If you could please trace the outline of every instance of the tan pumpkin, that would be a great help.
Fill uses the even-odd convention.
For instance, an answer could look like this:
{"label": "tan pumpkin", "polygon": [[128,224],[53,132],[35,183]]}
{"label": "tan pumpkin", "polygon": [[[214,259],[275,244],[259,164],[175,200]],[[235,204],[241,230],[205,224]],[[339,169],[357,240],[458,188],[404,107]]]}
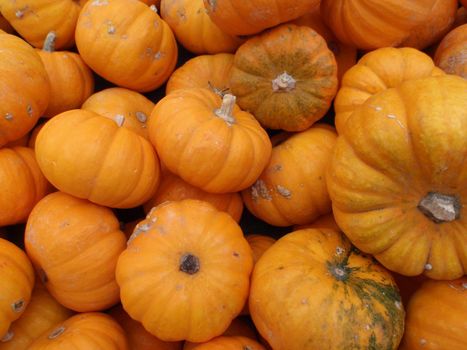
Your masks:
{"label": "tan pumpkin", "polygon": [[89,97],[83,104],[81,108],[85,110],[91,111],[113,120],[118,123],[148,140],[147,121],[155,105],[155,104],[143,95],[137,92],[123,88],[114,87],[102,90]]}
{"label": "tan pumpkin", "polygon": [[147,92],[155,89],[163,84],[174,70],[177,59],[177,45],[173,34],[169,26],[158,16],[155,6],[151,8],[139,1],[131,0],[114,0],[110,1],[99,0],[87,2],[82,8],[76,27],[76,44],[81,57],[92,70],[107,80],[116,85],[140,92]]}
{"label": "tan pumpkin", "polygon": [[239,47],[235,54],[230,86],[232,93],[237,97],[240,108],[250,111],[265,128],[278,129],[289,131],[303,131],[326,114],[337,91],[337,65],[333,54],[328,48],[325,40],[311,28],[289,24],[285,24],[256,36],[252,37]]}
{"label": "tan pumpkin", "polygon": [[182,66],[175,70],[169,79],[166,86],[166,95],[178,89],[193,88],[208,88],[221,95],[229,91],[231,71],[234,55],[221,53],[213,55],[200,55],[186,61]]}
{"label": "tan pumpkin", "polygon": [[[334,102],[336,128],[339,134],[343,131],[345,124],[353,112],[361,105],[372,96],[389,88],[397,87],[405,81],[439,75],[443,75],[443,73],[439,68],[435,67],[433,60],[427,55],[422,52],[412,48],[382,48],[368,53],[361,58],[356,65],[347,71],[343,78],[342,83]],[[379,106],[372,107],[378,110]]]}
{"label": "tan pumpkin", "polygon": [[307,130],[294,134],[289,138],[273,148],[269,163],[263,172],[252,186],[242,192],[242,197],[249,211],[258,218],[274,226],[290,226],[296,224],[308,224],[320,216],[331,212],[331,202],[326,188],[325,171],[331,159],[337,136],[334,129],[330,126],[323,124],[317,124]]}
{"label": "tan pumpkin", "polygon": [[64,306],[78,312],[100,311],[116,304],[119,300],[119,291],[115,278],[115,269],[118,257],[125,248],[126,242],[126,236],[120,230],[119,222],[110,209],[96,205],[85,200],[75,198],[62,192],[55,192],[45,197],[35,206],[28,219],[25,232],[25,248],[37,272],[49,292]]}
{"label": "tan pumpkin", "polygon": [[464,78],[467,79],[467,23],[456,28],[447,34],[443,39],[436,50],[434,60],[436,65],[439,67],[445,72],[449,74],[455,74]]}

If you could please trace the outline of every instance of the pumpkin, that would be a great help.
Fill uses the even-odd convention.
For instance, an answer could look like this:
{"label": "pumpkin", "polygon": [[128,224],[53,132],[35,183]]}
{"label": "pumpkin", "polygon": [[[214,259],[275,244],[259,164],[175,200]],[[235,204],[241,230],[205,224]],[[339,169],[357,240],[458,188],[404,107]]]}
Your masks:
{"label": "pumpkin", "polygon": [[40,122],[37,124],[36,125],[28,136],[27,146],[30,148],[35,149],[35,143],[39,132],[45,124],[46,123]]}
{"label": "pumpkin", "polygon": [[268,162],[272,147],[268,135],[251,114],[241,110],[235,103],[235,97],[229,94],[224,95],[223,100],[215,93],[206,89],[205,88],[177,90],[166,96],[158,102],[149,119],[149,133],[150,139],[167,169],[192,185],[198,187],[207,192],[218,193],[237,192],[253,184]]}
{"label": "pumpkin", "polygon": [[[160,0],[138,0],[149,6],[154,5],[157,7],[159,7],[160,3]],[[81,6],[85,4],[89,0],[79,0]]]}
{"label": "pumpkin", "polygon": [[255,266],[252,278],[249,303],[251,316],[258,331],[275,350],[342,349],[381,349],[396,350],[404,332],[404,311],[397,287],[390,273],[368,256],[364,255],[354,248],[342,233],[328,229],[305,229],[286,234],[264,253]]}
{"label": "pumpkin", "polygon": [[200,55],[186,61],[182,66],[175,70],[169,79],[166,86],[166,95],[178,89],[193,88],[207,88],[221,95],[229,91],[230,78],[230,74],[233,63],[234,55],[226,53],[211,55]]}
{"label": "pumpkin", "polygon": [[240,227],[227,213],[219,211],[206,202],[189,199],[179,201],[167,202],[156,207],[148,214],[147,218],[139,223],[128,243],[128,247],[119,257],[116,272],[117,281],[120,287],[121,302],[124,308],[132,318],[142,323],[149,332],[164,341],[172,341],[187,340],[193,342],[204,342],[223,333],[232,321],[240,312],[247,298],[249,289],[249,278],[253,265],[251,249],[244,237]]}
{"label": "pumpkin", "polygon": [[71,110],[60,114],[49,120],[38,134],[35,145],[37,161],[46,178],[58,189],[79,198],[84,198],[101,205],[118,208],[131,208],[142,204],[152,197],[158,185],[159,177],[159,165],[157,156],[151,144],[144,138],[118,124],[93,112],[82,110]]}
{"label": "pumpkin", "polygon": [[61,192],[55,192],[45,197],[35,206],[28,219],[24,238],[26,251],[48,291],[64,306],[72,310],[80,312],[98,311],[103,310],[117,303],[119,299],[119,290],[115,280],[115,268],[119,254],[125,249],[126,237],[120,230],[119,222],[111,210]]}
{"label": "pumpkin", "polygon": [[284,227],[296,224],[308,224],[320,216],[331,212],[331,203],[326,186],[325,172],[332,155],[337,136],[333,128],[324,124],[315,125],[302,132],[297,133],[273,148],[269,163],[263,172],[252,186],[242,192],[242,197],[246,206],[252,214],[271,225]]}
{"label": "pumpkin", "polygon": [[196,54],[204,54],[233,53],[243,41],[239,38],[224,32],[212,21],[206,11],[202,0],[161,0],[161,17],[166,21],[173,31],[179,43],[189,51]]}
{"label": "pumpkin", "polygon": [[308,224],[302,225],[295,225],[293,230],[297,230],[311,228],[322,228],[331,229],[339,231],[340,229],[335,221],[334,217],[332,213],[324,215],[322,215],[312,222]]}
{"label": "pumpkin", "polygon": [[82,104],[92,93],[94,89],[94,78],[92,72],[77,53],[66,51],[55,51],[56,32],[50,32],[47,36],[42,50],[38,50],[39,55],[44,65],[50,80],[51,90],[50,102],[44,114],[45,117],[51,117],[71,109],[80,108]]}
{"label": "pumpkin", "polygon": [[50,188],[35,159],[34,151],[26,147],[16,147],[12,148],[0,148],[0,182],[3,188],[0,198],[0,226],[6,226],[26,222],[26,219],[36,203],[49,192]]}
{"label": "pumpkin", "polygon": [[56,37],[55,48],[62,49],[72,47],[74,43],[75,28],[80,10],[79,4],[73,0],[0,0],[0,10],[2,14],[16,31],[27,41],[33,46],[37,48],[42,48],[47,34],[52,31],[56,31]]}
{"label": "pumpkin", "polygon": [[2,282],[2,296],[0,299],[0,339],[6,336],[8,339],[8,330],[12,322],[17,320],[24,312],[30,300],[35,278],[33,268],[30,261],[23,250],[5,239],[0,238],[0,279]]}
{"label": "pumpkin", "polygon": [[213,339],[205,343],[196,346],[191,349],[194,350],[216,350],[220,349],[225,350],[265,350],[264,346],[252,339],[246,337],[240,336],[221,336]]}
{"label": "pumpkin", "polygon": [[130,350],[126,336],[123,330],[116,321],[113,320],[110,316],[103,313],[93,313],[83,313],[75,315],[51,328],[34,341],[28,350],[61,350],[65,349],[86,350],[94,349],[105,350]]}
{"label": "pumpkin", "polygon": [[299,17],[310,11],[315,7],[319,0],[296,0],[292,2],[288,0],[261,1],[261,0],[244,1],[222,0],[204,0],[204,4],[210,17],[217,26],[222,30],[232,35],[248,35],[258,33],[266,29]]}
{"label": "pumpkin", "polygon": [[[347,71],[343,78],[342,83],[334,102],[336,128],[339,134],[343,131],[345,124],[353,112],[361,105],[372,96],[389,88],[396,87],[405,81],[444,74],[439,68],[435,67],[434,63],[430,57],[422,52],[412,48],[388,48],[378,49],[368,53],[361,58],[356,65]],[[379,109],[377,105],[373,108]]]}
{"label": "pumpkin", "polygon": [[134,350],[182,350],[182,342],[164,342],[154,336],[145,330],[142,324],[132,319],[124,310],[120,304],[110,310],[110,314],[120,325],[127,334],[129,349]]}
{"label": "pumpkin", "polygon": [[463,276],[462,278],[452,281],[439,281],[427,280],[422,285],[415,293],[410,300],[407,309],[406,331],[401,345],[400,350],[419,350],[417,349],[436,350],[446,349],[453,350],[460,350],[465,349],[467,329],[467,321],[465,317],[467,313],[467,277]]}
{"label": "pumpkin", "polygon": [[26,134],[22,137],[13,141],[9,142],[2,147],[8,148],[19,147],[24,147],[28,146],[28,142],[30,137],[30,133]]}
{"label": "pumpkin", "polygon": [[417,26],[429,21],[429,17],[432,9],[437,0],[415,0],[411,1],[387,0],[383,2],[376,0],[321,0],[321,13],[325,22],[331,29],[336,36],[342,43],[362,49],[367,50],[390,46],[398,46],[406,39]]}
{"label": "pumpkin", "polygon": [[239,222],[243,211],[243,204],[242,199],[239,193],[231,193],[219,194],[209,193],[191,185],[177,176],[168,171],[164,171],[161,177],[161,181],[156,193],[149,201],[144,204],[144,209],[147,214],[153,206],[154,207],[166,201],[174,201],[186,199],[196,199],[208,202],[221,211],[224,211],[230,214],[235,221]]}
{"label": "pumpkin", "polygon": [[447,73],[450,74],[455,74],[464,78],[467,79],[467,62],[466,58],[467,46],[467,23],[456,28],[447,34],[443,39],[436,50],[434,60],[437,66]]}
{"label": "pumpkin", "polygon": [[387,268],[404,275],[413,276],[423,273],[434,279],[456,279],[467,272],[467,255],[464,248],[467,244],[467,205],[467,171],[465,157],[467,150],[467,81],[457,76],[445,75],[408,81],[395,88],[383,91],[370,98],[352,114],[338,139],[327,175],[327,186],[332,201],[334,217],[339,226],[358,248],[373,255]]}
{"label": "pumpkin", "polygon": [[250,111],[260,122],[265,128],[280,129],[291,131],[303,131],[326,114],[337,91],[337,68],[335,59],[333,54],[328,48],[325,40],[311,28],[289,24],[285,24],[256,36],[252,37],[239,47],[235,54],[230,85],[232,93],[237,97],[240,108]]}
{"label": "pumpkin", "polygon": [[0,50],[2,54],[0,58],[0,91],[2,91],[2,101],[0,109],[0,147],[11,141],[17,140],[27,134],[34,126],[42,114],[46,109],[49,102],[50,94],[50,85],[48,75],[40,58],[36,51],[32,48],[23,40],[13,35],[0,33]]}
{"label": "pumpkin", "polygon": [[138,1],[130,0],[115,0],[109,1],[99,0],[87,2],[82,8],[76,27],[76,45],[81,56],[90,68],[105,79],[116,85],[140,92],[147,92],[155,89],[162,85],[174,70],[177,59],[177,45],[173,34],[169,26],[159,16],[156,10]]}
{"label": "pumpkin", "polygon": [[91,111],[113,120],[117,123],[122,124],[122,127],[127,128],[145,138],[148,139],[147,124],[146,122],[154,107],[154,103],[140,93],[124,88],[113,87],[102,90],[89,97],[83,104],[81,108],[85,110]]}
{"label": "pumpkin", "polygon": [[454,23],[452,27],[453,29],[459,26],[467,23],[467,7],[459,7],[456,13],[456,17]]}
{"label": "pumpkin", "polygon": [[0,342],[0,350],[26,350],[32,342],[51,327],[60,322],[64,321],[72,315],[72,312],[61,305],[48,293],[42,283],[36,281],[30,301],[22,316],[16,321],[12,323],[8,332]]}

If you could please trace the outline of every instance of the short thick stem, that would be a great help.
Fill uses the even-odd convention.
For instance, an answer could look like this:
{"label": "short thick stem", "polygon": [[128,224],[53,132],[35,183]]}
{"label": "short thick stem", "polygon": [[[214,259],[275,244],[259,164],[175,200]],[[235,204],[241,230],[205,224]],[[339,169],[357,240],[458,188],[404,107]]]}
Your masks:
{"label": "short thick stem", "polygon": [[437,192],[430,192],[418,203],[418,208],[423,214],[436,223],[450,222],[459,219],[461,206],[460,200],[458,196],[442,194]]}
{"label": "short thick stem", "polygon": [[290,75],[286,72],[283,72],[283,73],[279,75],[273,80],[272,81],[272,87],[273,91],[290,91],[294,89],[296,85],[296,80]]}
{"label": "short thick stem", "polygon": [[235,123],[235,119],[233,116],[233,110],[235,106],[236,98],[234,95],[229,94],[225,94],[223,97],[222,103],[221,107],[214,112],[216,116],[224,120],[229,126]]}
{"label": "short thick stem", "polygon": [[190,275],[196,274],[199,271],[200,267],[200,262],[198,257],[190,253],[185,253],[187,254],[183,254],[180,260],[180,264],[179,267],[180,271],[184,272]]}
{"label": "short thick stem", "polygon": [[43,51],[49,52],[53,52],[55,51],[56,33],[53,31],[52,31],[48,33],[45,39],[43,47]]}

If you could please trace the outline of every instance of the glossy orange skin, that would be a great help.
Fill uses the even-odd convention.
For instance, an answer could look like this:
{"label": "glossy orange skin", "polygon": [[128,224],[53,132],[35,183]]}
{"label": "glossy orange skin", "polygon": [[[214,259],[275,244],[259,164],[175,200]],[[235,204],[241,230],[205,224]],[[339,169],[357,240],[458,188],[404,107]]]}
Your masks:
{"label": "glossy orange skin", "polygon": [[85,350],[130,350],[126,336],[120,325],[107,314],[97,313],[82,313],[74,316],[61,323],[57,324],[39,337],[34,342],[28,349],[31,350],[62,350],[66,349]]}
{"label": "glossy orange skin", "polygon": [[467,79],[467,62],[466,58],[467,46],[467,23],[456,28],[447,34],[443,39],[436,50],[434,60],[437,66],[439,66],[444,71],[449,74],[455,74],[464,78]]}
{"label": "glossy orange skin", "polygon": [[252,214],[264,221],[275,226],[290,226],[296,224],[305,224],[311,222],[318,217],[331,212],[331,203],[326,186],[325,172],[331,159],[337,136],[333,127],[322,124],[317,124],[306,130],[295,134],[289,138],[273,148],[272,154],[269,163],[254,185],[242,192],[242,197],[247,207]]}
{"label": "glossy orange skin", "polygon": [[361,58],[356,65],[347,71],[343,78],[341,86],[334,101],[334,106],[336,114],[335,119],[335,123],[338,133],[342,132],[348,119],[356,109],[372,96],[386,89],[396,87],[405,81],[439,75],[443,75],[443,73],[439,68],[435,67],[433,60],[427,55],[413,48],[388,48],[378,49],[368,53]]}
{"label": "glossy orange skin", "polygon": [[30,300],[35,280],[34,271],[31,263],[24,251],[5,239],[0,238],[0,278],[2,282],[2,297],[0,300],[0,339],[6,335],[11,323],[17,320],[24,312]]}
{"label": "glossy orange skin", "polygon": [[35,144],[36,156],[39,166],[48,180],[58,189],[79,198],[87,199],[95,203],[106,206],[120,208],[128,208],[135,207],[144,203],[154,194],[158,186],[160,169],[157,155],[152,146],[146,139],[127,129],[119,126],[116,122],[92,112],[83,110],[72,110],[60,114],[49,120],[39,132]]}
{"label": "glossy orange skin", "polygon": [[109,2],[97,1],[89,1],[82,7],[76,28],[76,44],[81,56],[90,68],[102,77],[116,85],[140,92],[146,92],[154,90],[163,84],[174,70],[178,53],[175,38],[169,26],[159,16],[156,12],[141,2],[132,0],[113,0]]}
{"label": "glossy orange skin", "polygon": [[[204,342],[223,333],[229,326],[231,322],[240,312],[248,296],[250,275],[253,265],[252,252],[238,224],[227,214],[216,209],[206,202],[188,199],[183,201],[167,202],[156,207],[148,214],[147,218],[138,225],[128,243],[128,248],[120,255],[116,272],[117,281],[120,287],[121,299],[124,308],[133,319],[140,321],[149,332],[164,341],[172,341],[187,340],[193,342]],[[200,270],[192,270],[191,274],[182,270],[182,260],[190,254],[198,258]]]}
{"label": "glossy orange skin", "polygon": [[50,97],[50,85],[48,75],[40,58],[36,51],[28,44],[23,40],[13,35],[0,33],[0,49],[2,53],[0,60],[0,75],[2,78],[0,81],[0,92],[2,96],[2,102],[0,108],[0,147],[4,146],[6,143],[17,140],[27,134],[34,126],[47,107]]}
{"label": "glossy orange skin", "polygon": [[[454,279],[463,276],[467,269],[467,238],[465,234],[467,227],[467,195],[467,170],[465,160],[467,149],[467,81],[457,76],[445,75],[408,81],[395,88],[384,91],[370,98],[354,112],[339,136],[327,175],[327,185],[333,205],[334,216],[339,226],[359,249],[371,254],[390,270],[409,276],[424,274],[433,279]],[[457,196],[460,204],[458,219],[438,224],[418,209],[419,203],[430,192]]]}
{"label": "glossy orange skin", "polygon": [[422,285],[415,293],[410,300],[407,309],[406,331],[399,350],[442,350],[446,349],[459,350],[465,349],[467,338],[467,321],[465,317],[467,310],[467,279],[465,276],[457,280],[449,281],[439,281],[427,280]]}
{"label": "glossy orange skin", "polygon": [[27,253],[49,292],[64,306],[78,312],[100,311],[116,304],[119,299],[119,291],[115,278],[115,268],[119,254],[125,249],[126,237],[120,230],[119,222],[111,210],[61,192],[55,192],[45,197],[35,206],[28,219],[25,232],[25,245]]}
{"label": "glossy orange skin", "polygon": [[148,125],[150,139],[165,166],[173,173],[177,175],[190,184],[212,193],[226,193],[239,191],[253,184],[268,162],[272,147],[268,136],[266,132],[251,114],[241,110],[236,104],[232,113],[234,120],[232,124],[217,116],[215,112],[222,104],[220,97],[210,90],[199,88],[178,90],[166,96],[158,102],[150,117]]}
{"label": "glossy orange skin", "polygon": [[205,343],[196,346],[191,349],[194,350],[217,350],[221,349],[226,350],[265,350],[264,346],[252,339],[246,337],[240,336],[222,336],[213,339]]}
{"label": "glossy orange skin", "polygon": [[50,191],[50,186],[40,169],[35,158],[34,151],[26,147],[16,147],[12,148],[0,148],[0,182],[2,185],[2,194],[0,197],[0,226],[6,226],[25,222],[29,214],[37,202]]}

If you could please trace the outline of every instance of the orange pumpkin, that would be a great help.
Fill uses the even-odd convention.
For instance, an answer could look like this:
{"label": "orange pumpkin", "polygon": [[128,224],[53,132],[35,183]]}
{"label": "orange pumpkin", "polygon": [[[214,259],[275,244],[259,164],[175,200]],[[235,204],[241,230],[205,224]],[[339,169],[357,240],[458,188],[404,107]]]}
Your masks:
{"label": "orange pumpkin", "polygon": [[371,258],[354,249],[343,234],[327,229],[307,229],[293,232],[284,236],[268,249],[255,265],[250,292],[249,305],[252,318],[258,331],[275,350],[334,349],[381,349],[396,350],[398,346],[404,330],[404,312],[397,286],[389,272]]}
{"label": "orange pumpkin", "polygon": [[4,226],[9,225],[26,222],[26,219],[36,203],[49,192],[50,188],[35,159],[34,151],[26,147],[16,147],[12,148],[0,148],[0,182],[3,188],[0,198],[0,226]]}
{"label": "orange pumpkin", "polygon": [[[439,68],[435,67],[434,63],[430,57],[422,52],[412,48],[382,48],[368,53],[361,58],[356,65],[347,71],[343,78],[342,83],[334,102],[336,128],[339,134],[343,131],[345,124],[353,112],[361,105],[372,96],[389,88],[397,87],[405,81],[439,75],[443,75],[443,73]],[[381,107],[373,105],[376,110]]]}
{"label": "orange pumpkin", "polygon": [[44,333],[34,341],[28,350],[62,350],[66,349],[83,350],[97,349],[102,350],[130,350],[128,342],[124,332],[117,322],[113,320],[110,316],[103,313],[82,313],[71,317],[65,321],[56,325]]}
{"label": "orange pumpkin", "polygon": [[406,331],[401,345],[400,350],[439,350],[443,349],[456,350],[464,350],[467,342],[467,320],[465,316],[467,313],[467,276],[460,279],[452,281],[437,281],[427,280],[422,285],[415,293],[410,300],[407,309]]}
{"label": "orange pumpkin", "polygon": [[80,107],[85,100],[91,95],[94,89],[94,78],[92,72],[77,53],[66,51],[55,51],[55,42],[57,37],[55,32],[50,32],[47,36],[42,50],[37,50],[49,77],[51,88],[51,95],[49,104],[44,114],[45,117],[52,117],[62,112]]}
{"label": "orange pumpkin", "polygon": [[319,217],[311,223],[303,225],[298,225],[294,226],[294,230],[306,229],[311,228],[316,228],[318,229],[323,228],[335,230],[340,231],[340,229],[335,221],[334,217],[332,213],[331,213]]}
{"label": "orange pumpkin", "polygon": [[258,33],[266,29],[299,17],[310,11],[315,7],[319,0],[296,0],[292,3],[288,0],[261,1],[261,0],[240,1],[226,0],[204,0],[204,4],[212,21],[220,27],[224,32],[234,35],[248,35]]}
{"label": "orange pumpkin", "polygon": [[3,338],[0,342],[0,350],[26,350],[32,342],[51,327],[60,322],[64,321],[72,315],[72,312],[61,305],[48,293],[42,283],[36,282],[30,301],[22,316],[16,321],[12,323],[7,334]]}
{"label": "orange pumpkin", "polygon": [[239,38],[224,32],[212,21],[206,11],[202,0],[161,0],[161,17],[166,21],[173,31],[179,43],[189,51],[198,54],[233,53],[243,41]]}
{"label": "orange pumpkin", "polygon": [[467,79],[467,61],[466,57],[467,49],[467,23],[456,28],[447,34],[443,39],[436,50],[434,60],[436,65],[449,74],[455,74],[464,78]]}
{"label": "orange pumpkin", "polygon": [[333,128],[324,124],[313,126],[307,130],[297,133],[273,148],[269,163],[263,172],[252,186],[246,190],[242,191],[242,196],[246,206],[251,213],[262,220],[274,226],[290,226],[296,224],[308,224],[318,217],[331,212],[331,203],[326,186],[325,171],[332,156],[333,151],[337,136]]}
{"label": "orange pumpkin", "polygon": [[[138,0],[149,6],[154,5],[157,7],[159,7],[160,3],[160,0]],[[90,0],[79,0],[80,5],[82,6],[87,2]]]}
{"label": "orange pumpkin", "polygon": [[50,96],[50,85],[48,76],[43,64],[39,56],[35,50],[23,40],[13,35],[0,33],[0,50],[2,54],[0,58],[0,90],[2,93],[2,101],[0,109],[0,147],[4,146],[8,142],[16,140],[27,134],[34,126],[47,107]]}
{"label": "orange pumpkin", "polygon": [[240,108],[250,111],[265,128],[280,129],[291,131],[303,131],[326,114],[337,91],[337,65],[333,54],[328,48],[325,40],[311,28],[289,24],[285,24],[251,38],[236,50],[230,85],[232,93],[237,97]]}
{"label": "orange pumpkin", "polygon": [[0,279],[2,282],[2,296],[0,299],[0,339],[8,335],[8,330],[12,322],[17,320],[24,312],[30,300],[35,278],[33,269],[30,261],[23,250],[5,239],[0,238]]}
{"label": "orange pumpkin", "polygon": [[467,247],[467,205],[467,164],[464,159],[467,149],[467,81],[457,76],[444,75],[408,81],[395,88],[378,93],[369,99],[352,114],[338,139],[327,176],[327,185],[332,202],[334,216],[339,226],[359,249],[371,254],[385,266],[391,270],[407,276],[414,276],[423,273],[434,279],[454,279],[463,276],[467,270],[466,254],[460,247]]}
{"label": "orange pumpkin", "polygon": [[107,1],[100,0],[87,2],[82,8],[76,27],[76,44],[82,58],[93,71],[114,84],[140,92],[147,92],[155,89],[162,85],[174,70],[177,59],[177,45],[173,34],[169,26],[161,19],[155,10],[138,1],[130,0],[117,0]]}
{"label": "orange pumpkin", "polygon": [[[36,125],[28,136],[27,146],[30,148],[35,149],[35,143],[39,132],[45,124],[46,123],[40,122],[37,124]],[[42,120],[44,120],[43,118]]]}
{"label": "orange pumpkin", "polygon": [[149,133],[151,141],[165,166],[173,173],[192,185],[200,188],[207,192],[218,193],[237,192],[253,184],[268,162],[272,148],[268,135],[251,114],[243,111],[235,104],[235,97],[229,94],[223,96],[223,100],[215,93],[205,88],[177,90],[166,96],[158,102],[149,119]]}
{"label": "orange pumpkin", "polygon": [[91,111],[113,120],[132,131],[147,139],[148,139],[147,125],[146,122],[154,107],[154,103],[140,93],[124,88],[113,87],[102,90],[89,97],[83,104],[81,108],[85,110]]}
{"label": "orange pumpkin", "polygon": [[119,254],[125,249],[126,238],[119,228],[119,222],[110,209],[98,206],[85,200],[75,198],[62,192],[55,192],[45,197],[35,206],[28,219],[24,237],[26,250],[35,268],[49,292],[63,305],[68,308],[79,312],[98,311],[103,310],[117,303],[119,299],[119,290],[115,280],[115,268]]}
{"label": "orange pumpkin", "polygon": [[123,307],[133,319],[140,321],[149,332],[164,341],[188,340],[194,342],[203,342],[222,334],[228,327],[231,322],[240,312],[248,296],[249,278],[253,265],[251,250],[238,224],[227,214],[216,209],[208,203],[196,200],[187,199],[182,201],[167,202],[156,207],[148,214],[147,218],[138,224],[128,243],[128,247],[119,257],[116,273]]}
{"label": "orange pumpkin", "polygon": [[142,204],[152,197],[157,188],[159,179],[159,164],[157,156],[152,146],[147,140],[113,121],[90,111],[80,110],[71,110],[54,117],[47,122],[38,134],[35,146],[37,161],[46,178],[58,189],[79,198],[84,198],[101,205],[119,208],[131,208]]}
{"label": "orange pumpkin", "polygon": [[182,66],[175,70],[169,79],[166,86],[166,95],[178,89],[193,88],[207,88],[221,95],[229,91],[231,69],[233,64],[234,55],[221,53],[214,55],[200,55],[188,60]]}
{"label": "orange pumpkin", "polygon": [[194,350],[216,350],[220,349],[225,350],[265,350],[264,346],[252,339],[246,337],[240,336],[221,336],[213,339],[205,343],[196,346],[191,349]]}

